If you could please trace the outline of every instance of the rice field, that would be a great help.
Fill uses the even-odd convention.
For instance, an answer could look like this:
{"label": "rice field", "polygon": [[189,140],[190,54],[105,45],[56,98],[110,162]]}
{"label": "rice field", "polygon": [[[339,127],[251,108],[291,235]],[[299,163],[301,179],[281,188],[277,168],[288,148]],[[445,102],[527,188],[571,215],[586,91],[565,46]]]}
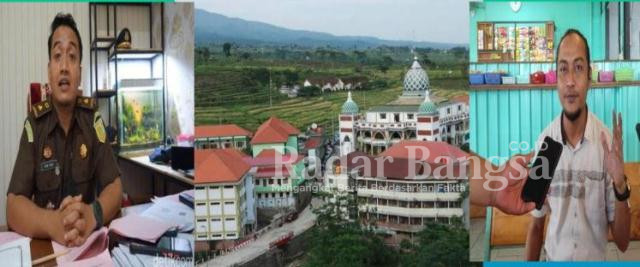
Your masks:
{"label": "rice field", "polygon": [[[326,93],[321,95],[307,98],[303,97],[289,98],[274,88],[270,93],[267,85],[266,87],[250,90],[242,87],[242,78],[239,70],[219,68],[197,68],[196,74],[195,103],[195,124],[200,125],[233,123],[254,132],[260,124],[271,116],[276,116],[289,122],[300,130],[304,130],[313,123],[332,131],[337,129],[337,119],[343,103],[347,98],[347,91]],[[385,79],[389,86],[384,89],[353,91],[353,98],[362,112],[373,106],[383,105],[396,99],[402,92],[402,80],[405,69],[393,69],[384,74],[380,72],[371,73],[372,79]],[[465,93],[466,79],[455,78],[447,79],[444,74],[434,72],[431,83],[432,87],[431,93],[446,98]]]}

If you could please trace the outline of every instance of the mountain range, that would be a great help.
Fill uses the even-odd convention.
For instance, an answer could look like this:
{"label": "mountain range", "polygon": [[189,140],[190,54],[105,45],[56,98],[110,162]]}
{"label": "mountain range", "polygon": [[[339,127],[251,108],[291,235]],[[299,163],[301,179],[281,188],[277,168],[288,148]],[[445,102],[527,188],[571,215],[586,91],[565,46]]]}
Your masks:
{"label": "mountain range", "polygon": [[195,33],[196,45],[200,45],[209,43],[218,44],[229,42],[238,44],[259,45],[295,45],[305,47],[322,47],[327,46],[345,49],[359,49],[383,46],[401,46],[444,49],[460,46],[468,47],[468,44],[441,43],[435,42],[423,42],[399,40],[388,40],[367,36],[339,36],[327,33],[303,30],[295,30],[277,26],[266,23],[246,20],[238,18],[233,18],[200,9],[195,9]]}

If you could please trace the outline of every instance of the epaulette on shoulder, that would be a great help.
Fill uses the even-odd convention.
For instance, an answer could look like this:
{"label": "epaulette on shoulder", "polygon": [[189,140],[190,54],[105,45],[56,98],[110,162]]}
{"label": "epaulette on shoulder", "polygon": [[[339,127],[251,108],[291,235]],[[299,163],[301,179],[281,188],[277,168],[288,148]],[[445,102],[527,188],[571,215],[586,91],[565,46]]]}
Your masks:
{"label": "epaulette on shoulder", "polygon": [[80,96],[78,97],[77,98],[77,102],[76,104],[77,106],[85,109],[94,110],[96,109],[96,104],[95,99],[91,97]]}
{"label": "epaulette on shoulder", "polygon": [[34,118],[36,119],[40,118],[44,115],[51,111],[53,109],[53,105],[50,101],[46,100],[35,104],[32,107],[32,113]]}

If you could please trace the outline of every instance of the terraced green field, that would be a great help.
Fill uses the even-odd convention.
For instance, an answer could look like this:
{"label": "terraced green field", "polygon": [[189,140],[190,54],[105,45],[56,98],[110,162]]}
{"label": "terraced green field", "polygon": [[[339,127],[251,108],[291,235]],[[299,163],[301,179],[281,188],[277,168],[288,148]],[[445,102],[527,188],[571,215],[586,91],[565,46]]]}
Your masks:
{"label": "terraced green field", "polygon": [[[302,97],[292,98],[280,94],[275,87],[270,93],[267,86],[251,89],[243,88],[241,72],[233,68],[207,67],[196,67],[195,110],[195,124],[200,125],[233,123],[252,131],[256,130],[258,126],[270,116],[276,116],[289,122],[299,129],[303,130],[313,123],[323,126],[330,130],[337,130],[337,119],[342,105],[347,97],[347,91],[329,93],[307,98]],[[386,80],[389,84],[388,88],[382,89],[352,92],[353,98],[359,106],[361,111],[374,106],[385,104],[396,99],[402,92],[402,79],[405,69],[390,69],[385,75],[380,72],[372,72],[369,77]],[[438,78],[432,78],[432,94],[443,97],[450,97],[465,93],[466,80],[458,78],[446,79],[447,73],[430,72],[428,74]]]}

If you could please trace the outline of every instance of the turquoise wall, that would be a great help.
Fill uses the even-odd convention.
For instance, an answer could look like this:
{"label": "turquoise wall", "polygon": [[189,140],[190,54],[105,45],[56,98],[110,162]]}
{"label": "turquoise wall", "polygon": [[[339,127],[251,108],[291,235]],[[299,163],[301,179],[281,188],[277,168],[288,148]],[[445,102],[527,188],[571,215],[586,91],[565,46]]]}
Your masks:
{"label": "turquoise wall", "polygon": [[293,135],[289,136],[287,141],[286,146],[297,151],[299,150],[298,144],[298,140],[297,136]]}
{"label": "turquoise wall", "polygon": [[521,2],[522,6],[517,13],[512,11],[508,1],[503,2],[490,2],[474,3],[470,5],[470,37],[469,41],[470,55],[470,62],[477,62],[477,22],[496,22],[517,21],[521,22],[542,21],[553,21],[556,25],[554,40],[555,45],[567,29],[572,28],[580,30],[587,39],[590,47],[592,60],[600,60],[605,58],[605,16],[603,3],[599,2],[579,2],[575,1],[559,2]]}
{"label": "turquoise wall", "polygon": [[[298,145],[297,136],[289,136],[289,137],[286,143],[278,143],[264,144],[260,144],[252,145],[252,153],[254,157],[258,155],[262,150],[267,149],[274,149],[279,152],[279,153],[284,154],[290,153],[295,150],[297,153],[298,151]],[[287,147],[285,152],[285,146]]]}
{"label": "turquoise wall", "polygon": [[[509,146],[511,142],[534,144],[542,130],[556,117],[560,114],[562,109],[555,89],[541,89],[511,90],[470,90],[470,148],[483,157],[503,157],[492,161],[498,164],[512,155],[529,151],[511,150]],[[640,86],[623,86],[610,88],[591,88],[588,93],[587,102],[589,109],[593,113],[611,129],[612,123],[611,113],[613,109],[622,112],[623,118],[624,157],[626,162],[640,162],[640,143],[635,131],[635,126],[640,120]],[[540,64],[513,63],[509,64],[473,64],[469,67],[474,70],[487,71],[501,69],[513,72],[552,67],[552,64]],[[640,70],[640,61],[623,61],[619,62],[595,62],[600,68],[612,70],[619,67],[630,67]],[[640,71],[635,79],[640,79]]]}
{"label": "turquoise wall", "polygon": [[273,149],[282,154],[284,154],[284,144],[282,143],[275,143],[273,144],[258,144],[252,145],[252,151],[253,157],[256,157],[262,150],[267,149]]}

